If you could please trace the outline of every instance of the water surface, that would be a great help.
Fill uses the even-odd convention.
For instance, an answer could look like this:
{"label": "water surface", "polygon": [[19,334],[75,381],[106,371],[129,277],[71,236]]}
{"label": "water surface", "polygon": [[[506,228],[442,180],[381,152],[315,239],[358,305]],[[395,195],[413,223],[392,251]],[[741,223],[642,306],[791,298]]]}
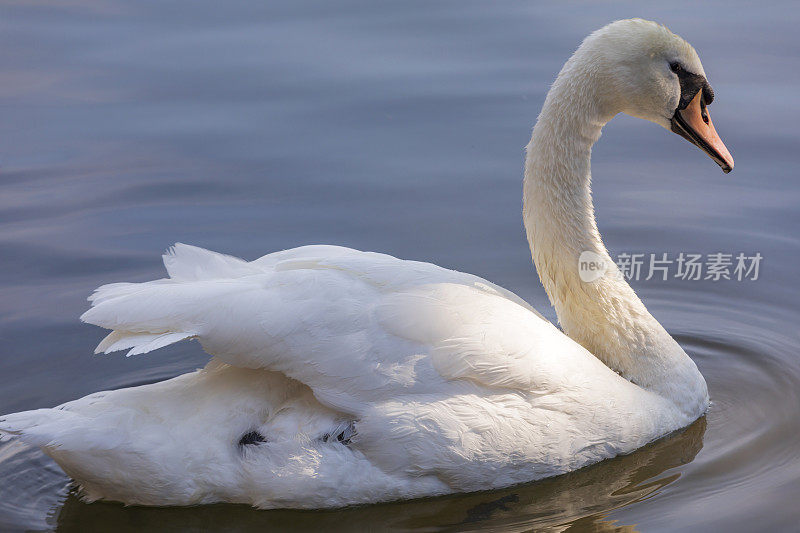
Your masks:
{"label": "water surface", "polygon": [[696,361],[709,382],[713,406],[705,419],[641,450],[559,478],[501,491],[325,512],[259,511],[229,504],[187,509],[151,509],[79,502],[63,473],[37,450],[14,443],[0,444],[0,530],[262,529],[268,527],[361,529],[365,524],[398,530],[491,529],[514,531],[536,529],[678,531],[746,531],[797,526],[800,489],[800,366],[798,362],[800,182],[797,175],[800,68],[799,15],[793,4],[671,2],[649,8],[628,2],[543,5],[525,2],[203,1],[35,0],[5,2],[0,9],[0,413],[50,406],[96,391],[161,380],[202,366],[207,358],[196,344],[181,344],[141,357],[91,355],[103,331],[77,322],[92,288],[113,281],[142,281],[163,276],[159,254],[177,240],[252,259],[271,251],[311,243],[334,243],[432,262],[481,275],[516,292],[554,320],[530,260],[521,223],[522,152],[548,86],[564,61],[587,33],[618,17],[641,16],[665,23],[697,46],[717,95],[712,110],[715,124],[736,158],[736,171],[726,176],[695,147],[654,125],[621,116],[609,125],[593,153],[595,199],[601,231],[612,253],[761,253],[764,257],[758,281],[640,281],[632,283],[648,307]]}

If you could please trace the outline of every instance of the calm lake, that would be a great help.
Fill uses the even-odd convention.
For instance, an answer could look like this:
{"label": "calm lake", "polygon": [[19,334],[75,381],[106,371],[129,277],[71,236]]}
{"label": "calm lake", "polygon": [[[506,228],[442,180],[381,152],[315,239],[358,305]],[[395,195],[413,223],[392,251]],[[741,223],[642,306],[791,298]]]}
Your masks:
{"label": "calm lake", "polygon": [[615,19],[639,16],[662,22],[696,46],[717,96],[711,109],[716,127],[736,159],[736,170],[727,176],[697,148],[655,125],[621,115],[607,126],[593,156],[594,195],[600,229],[612,254],[645,254],[675,258],[681,253],[762,255],[758,279],[683,280],[674,264],[668,273],[631,281],[644,303],[695,360],[708,381],[713,404],[707,416],[686,429],[630,454],[557,478],[499,491],[323,512],[261,511],[230,505],[169,509],[81,503],[61,469],[39,451],[16,442],[0,443],[0,530],[78,531],[332,529],[416,530],[739,531],[795,529],[800,518],[800,236],[800,132],[800,13],[794,3],[672,2],[646,7],[634,2],[551,4],[516,2],[225,1],[11,0],[0,6],[0,413],[52,406],[97,391],[158,381],[203,366],[208,359],[197,343],[183,343],[145,356],[91,355],[105,331],[77,321],[93,288],[113,281],[143,281],[164,276],[159,254],[178,240],[252,260],[271,251],[312,243],[339,244],[424,261],[477,274],[514,291],[555,321],[530,259],[521,219],[522,153],[550,82],[586,34]]}

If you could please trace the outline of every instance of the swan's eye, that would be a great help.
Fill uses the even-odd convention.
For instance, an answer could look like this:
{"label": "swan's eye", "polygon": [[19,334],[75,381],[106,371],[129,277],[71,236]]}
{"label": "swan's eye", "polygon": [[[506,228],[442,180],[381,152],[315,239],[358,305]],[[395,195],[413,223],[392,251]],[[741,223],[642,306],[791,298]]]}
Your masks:
{"label": "swan's eye", "polygon": [[671,64],[670,62],[670,68],[673,72],[678,73],[682,70],[682,66],[680,63],[676,62],[672,62]]}

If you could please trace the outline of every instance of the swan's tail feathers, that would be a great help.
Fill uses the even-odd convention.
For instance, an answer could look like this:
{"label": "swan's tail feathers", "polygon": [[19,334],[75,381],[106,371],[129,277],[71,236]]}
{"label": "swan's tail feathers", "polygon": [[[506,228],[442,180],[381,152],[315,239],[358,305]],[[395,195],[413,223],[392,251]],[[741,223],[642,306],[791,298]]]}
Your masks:
{"label": "swan's tail feathers", "polygon": [[[27,444],[42,448],[46,453],[59,452],[61,458],[66,457],[64,453],[75,452],[85,452],[95,450],[109,450],[125,446],[130,436],[117,425],[108,422],[100,423],[95,419],[83,415],[70,409],[68,404],[53,408],[46,408],[20,412],[0,416],[0,442],[15,439]],[[106,393],[98,393],[77,401],[82,402],[89,398]]]}
{"label": "swan's tail feathers", "polygon": [[108,353],[120,350],[129,350],[128,356],[146,353],[179,341],[198,336],[198,330],[191,325],[193,302],[186,292],[191,290],[190,283],[173,282],[172,280],[159,280],[139,284],[129,283],[119,283],[102,286],[89,298],[93,306],[80,317],[82,321],[112,330],[95,349],[95,353]]}
{"label": "swan's tail feathers", "polygon": [[102,340],[95,350],[95,354],[102,353],[106,354],[117,351],[129,349],[128,356],[143,354],[183,340],[192,338],[197,335],[193,332],[142,333],[118,330],[115,330]]}
{"label": "swan's tail feathers", "polygon": [[198,337],[198,331],[189,324],[191,303],[186,301],[181,292],[185,287],[166,285],[160,281],[137,284],[115,284],[102,287],[94,294],[102,293],[102,297],[92,300],[93,306],[80,317],[82,321],[112,330],[95,349],[95,353],[109,353],[121,350],[129,350],[127,356],[143,354],[183,340]]}
{"label": "swan's tail feathers", "polygon": [[263,268],[234,257],[209,251],[201,248],[178,243],[162,257],[170,277],[144,283],[115,283],[101,286],[89,298],[93,306],[80,317],[82,321],[113,330],[97,347],[96,353],[129,349],[129,355],[146,353],[179,341],[199,336],[204,320],[201,308],[213,307],[223,300],[232,286],[228,283],[216,283],[221,280],[230,281],[253,275],[265,273]]}
{"label": "swan's tail feathers", "polygon": [[17,438],[28,444],[44,447],[57,445],[56,441],[57,435],[70,425],[69,419],[75,414],[67,411],[55,409],[38,409],[0,416],[0,442]]}

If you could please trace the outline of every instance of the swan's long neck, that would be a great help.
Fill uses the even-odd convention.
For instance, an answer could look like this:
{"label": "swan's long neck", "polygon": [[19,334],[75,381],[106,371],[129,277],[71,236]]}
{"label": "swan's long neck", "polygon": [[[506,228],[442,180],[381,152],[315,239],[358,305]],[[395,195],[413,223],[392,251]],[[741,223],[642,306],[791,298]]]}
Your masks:
{"label": "swan's long neck", "polygon": [[527,148],[524,187],[524,222],[533,258],[542,283],[555,309],[564,332],[587,349],[612,369],[639,386],[673,400],[683,411],[700,414],[707,408],[707,392],[705,382],[693,362],[647,310],[631,288],[623,279],[610,275],[591,282],[582,281],[579,274],[579,257],[584,250],[596,253],[615,269],[597,229],[591,195],[590,159],[592,145],[600,138],[602,126],[619,112],[615,100],[601,90],[601,82],[592,73],[590,65],[582,64],[577,54],[564,67],[548,95]]}

